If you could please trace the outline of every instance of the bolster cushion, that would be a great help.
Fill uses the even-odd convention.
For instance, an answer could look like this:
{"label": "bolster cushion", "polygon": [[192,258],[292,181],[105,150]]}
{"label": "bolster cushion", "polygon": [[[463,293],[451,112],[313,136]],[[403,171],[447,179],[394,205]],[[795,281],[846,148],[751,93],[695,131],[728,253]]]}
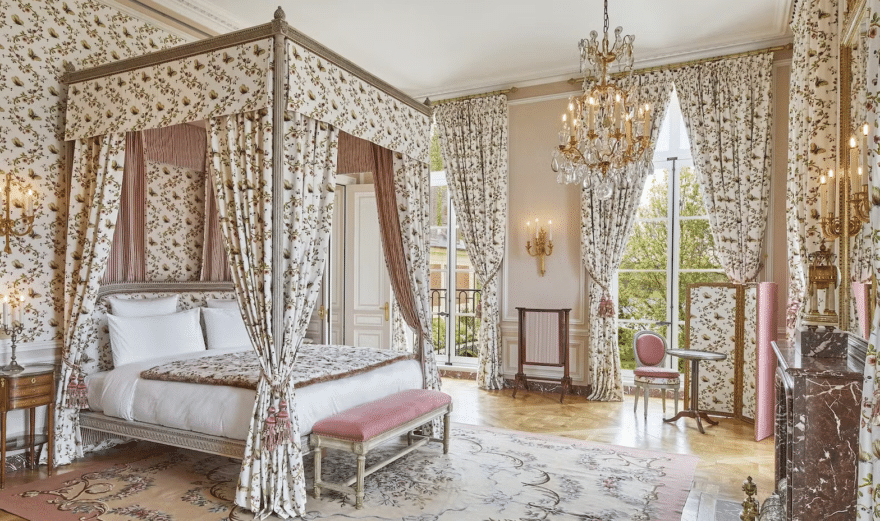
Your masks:
{"label": "bolster cushion", "polygon": [[412,389],[399,392],[384,398],[360,405],[319,421],[312,427],[312,433],[352,441],[366,441],[450,403],[452,398],[448,395],[438,391],[419,389]]}

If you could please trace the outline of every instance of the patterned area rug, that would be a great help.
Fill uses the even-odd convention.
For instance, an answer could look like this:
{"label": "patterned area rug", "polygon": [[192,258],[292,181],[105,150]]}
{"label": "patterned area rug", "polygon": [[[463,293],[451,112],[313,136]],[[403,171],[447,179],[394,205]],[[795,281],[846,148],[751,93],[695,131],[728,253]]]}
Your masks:
{"label": "patterned area rug", "polygon": [[[352,498],[326,490],[321,500],[308,498],[306,520],[347,519],[413,521],[507,520],[650,521],[679,521],[690,488],[698,458],[519,432],[455,424],[449,455],[443,455],[440,444],[430,444],[366,478],[365,508],[356,511]],[[103,521],[252,520],[254,516],[232,504],[239,468],[237,461],[186,450],[166,450],[135,461],[101,465],[0,492],[0,506],[31,521],[99,520]],[[330,450],[324,459],[325,479],[339,482],[354,474],[355,457]],[[397,445],[375,449],[366,464],[388,455]],[[312,457],[306,457],[306,469],[312,469]]]}

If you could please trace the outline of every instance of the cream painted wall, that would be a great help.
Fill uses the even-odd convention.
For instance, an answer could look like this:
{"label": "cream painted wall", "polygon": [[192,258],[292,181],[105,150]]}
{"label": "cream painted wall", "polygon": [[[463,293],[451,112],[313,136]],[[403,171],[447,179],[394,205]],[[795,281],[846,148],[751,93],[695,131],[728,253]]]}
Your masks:
{"label": "cream painted wall", "polygon": [[[509,98],[509,203],[508,236],[500,294],[502,313],[503,368],[506,378],[512,379],[517,370],[518,346],[516,306],[556,308],[571,307],[570,352],[572,378],[575,385],[587,385],[587,348],[589,320],[587,303],[588,279],[580,260],[580,191],[577,187],[559,185],[549,167],[550,153],[557,140],[556,135],[568,95],[576,88],[566,82],[523,88]],[[783,331],[788,275],[785,230],[785,184],[787,165],[788,90],[790,71],[790,53],[778,53],[774,65],[773,109],[774,113],[771,195],[771,207],[765,244],[765,267],[759,275],[759,281],[774,281],[780,285],[779,300],[780,326]],[[525,250],[526,233],[525,222],[536,217],[544,221],[552,218],[555,226],[553,255],[547,259],[547,274],[541,278],[537,260],[529,257]],[[531,368],[528,374],[554,376],[561,375],[561,369],[545,369]]]}

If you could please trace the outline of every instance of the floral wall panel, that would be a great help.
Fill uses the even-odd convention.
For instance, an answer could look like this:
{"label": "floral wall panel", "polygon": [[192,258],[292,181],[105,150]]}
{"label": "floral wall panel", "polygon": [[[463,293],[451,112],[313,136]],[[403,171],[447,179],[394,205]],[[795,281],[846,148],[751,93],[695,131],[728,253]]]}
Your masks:
{"label": "floral wall panel", "polygon": [[65,137],[70,139],[104,134],[110,132],[152,129],[219,116],[247,112],[269,107],[271,103],[271,90],[269,68],[272,63],[272,38],[260,41],[244,44],[183,59],[74,84],[70,88]]}
{"label": "floral wall panel", "polygon": [[726,360],[715,362],[700,362],[699,371],[699,397],[698,406],[702,410],[734,414],[736,327],[736,315],[737,287],[731,284],[691,286],[688,290],[688,308],[686,329],[689,349],[703,350],[727,354]]}
{"label": "floral wall panel", "polygon": [[0,294],[6,294],[9,287],[15,286],[26,294],[24,343],[60,341],[64,307],[62,296],[66,226],[66,153],[63,121],[67,89],[60,81],[64,62],[70,62],[79,69],[140,55],[182,43],[181,39],[96,1],[70,0],[46,0],[35,2],[16,0],[0,0],[0,162],[0,172],[10,172],[28,189],[32,189],[37,195],[34,236],[11,239],[12,254],[0,254]]}
{"label": "floral wall panel", "polygon": [[406,155],[425,163],[429,163],[430,117],[331,63],[292,41],[288,41],[289,77],[288,109],[331,124],[352,135]]}
{"label": "floral wall panel", "polygon": [[147,162],[146,175],[146,247],[146,268],[147,280],[158,281],[194,281],[199,280],[204,238],[205,173],[168,164]]}
{"label": "floral wall panel", "polygon": [[741,416],[746,419],[754,420],[756,413],[756,393],[758,366],[757,360],[758,336],[757,285],[751,283],[745,287],[744,314],[744,335],[742,355],[742,403]]}

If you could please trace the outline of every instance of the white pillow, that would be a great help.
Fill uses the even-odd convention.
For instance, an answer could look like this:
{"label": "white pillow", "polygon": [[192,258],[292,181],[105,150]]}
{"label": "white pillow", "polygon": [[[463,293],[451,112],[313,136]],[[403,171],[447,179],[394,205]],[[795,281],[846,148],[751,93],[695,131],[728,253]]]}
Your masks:
{"label": "white pillow", "polygon": [[248,335],[244,321],[238,310],[210,308],[202,308],[207,338],[208,349],[226,349],[252,345]]}
{"label": "white pillow", "polygon": [[206,299],[206,307],[209,308],[220,309],[239,310],[239,306],[236,299]]}
{"label": "white pillow", "polygon": [[132,298],[124,298],[116,296],[110,296],[106,299],[110,304],[111,313],[118,317],[142,317],[173,314],[177,312],[177,308],[179,295],[172,296],[153,298],[136,299]]}
{"label": "white pillow", "polygon": [[206,350],[200,324],[200,309],[196,308],[186,311],[165,315],[141,317],[121,317],[107,314],[108,320],[113,361],[115,367],[160,357]]}

